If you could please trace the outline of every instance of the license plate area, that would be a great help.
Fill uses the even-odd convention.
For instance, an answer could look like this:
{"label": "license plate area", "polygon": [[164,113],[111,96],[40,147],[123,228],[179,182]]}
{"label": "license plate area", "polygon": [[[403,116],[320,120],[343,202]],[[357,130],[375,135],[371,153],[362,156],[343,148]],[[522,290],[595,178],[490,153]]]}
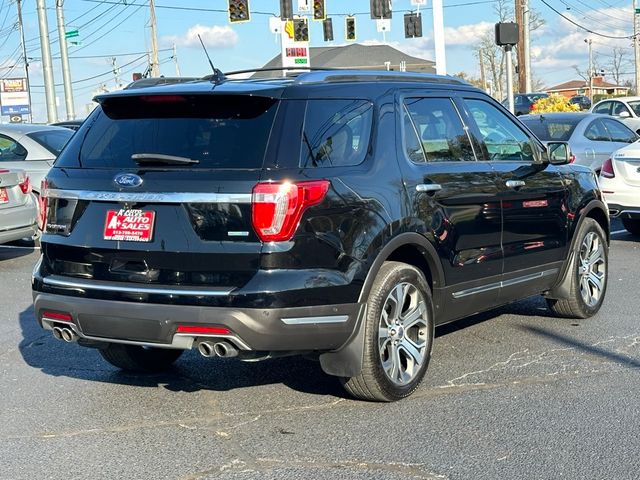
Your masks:
{"label": "license plate area", "polygon": [[104,240],[143,242],[152,242],[155,218],[155,212],[149,210],[121,209],[119,210],[107,210],[106,217],[104,235]]}
{"label": "license plate area", "polygon": [[7,204],[9,201],[8,193],[6,189],[7,188],[0,188],[0,204]]}

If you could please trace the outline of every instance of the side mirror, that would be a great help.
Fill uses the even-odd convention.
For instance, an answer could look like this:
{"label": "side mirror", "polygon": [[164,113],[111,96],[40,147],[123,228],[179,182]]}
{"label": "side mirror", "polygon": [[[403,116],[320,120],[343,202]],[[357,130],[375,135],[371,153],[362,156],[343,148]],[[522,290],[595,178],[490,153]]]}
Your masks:
{"label": "side mirror", "polygon": [[630,118],[631,116],[629,112],[625,110],[623,111],[621,111],[618,116],[620,118]]}
{"label": "side mirror", "polygon": [[567,142],[547,142],[546,146],[548,158],[550,163],[554,165],[561,165],[568,164],[570,160],[570,150],[569,146]]}

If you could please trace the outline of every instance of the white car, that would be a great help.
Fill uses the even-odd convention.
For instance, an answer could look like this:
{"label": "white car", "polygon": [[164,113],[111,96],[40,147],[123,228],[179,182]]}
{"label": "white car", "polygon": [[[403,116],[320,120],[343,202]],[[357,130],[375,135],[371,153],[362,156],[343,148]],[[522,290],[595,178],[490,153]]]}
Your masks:
{"label": "white car", "polygon": [[611,157],[603,163],[600,175],[599,182],[612,218],[620,217],[626,230],[635,235],[640,235],[640,140],[633,143],[614,152]]}
{"label": "white car", "polygon": [[36,199],[32,192],[29,176],[22,170],[13,170],[5,169],[0,166],[0,244],[26,238],[33,238],[37,232],[37,223],[38,209]]}
{"label": "white car", "polygon": [[595,104],[590,110],[591,113],[596,113],[610,115],[616,117],[634,131],[640,134],[640,96],[630,96],[626,97],[619,97],[603,100]]}

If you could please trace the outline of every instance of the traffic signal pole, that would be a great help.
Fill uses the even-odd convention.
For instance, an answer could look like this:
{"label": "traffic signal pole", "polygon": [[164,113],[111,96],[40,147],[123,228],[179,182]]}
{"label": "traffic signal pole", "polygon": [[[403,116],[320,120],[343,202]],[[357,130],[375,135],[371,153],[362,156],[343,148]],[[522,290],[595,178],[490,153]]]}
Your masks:
{"label": "traffic signal pole", "polygon": [[45,89],[45,95],[47,111],[47,119],[48,123],[53,123],[57,121],[57,114],[55,94],[55,89],[52,64],[46,8],[45,0],[36,0],[37,13],[38,17],[43,68]]}
{"label": "traffic signal pole", "polygon": [[443,0],[433,0],[432,4],[433,20],[433,26],[435,50],[436,73],[440,75],[446,75],[446,60],[445,47],[444,30],[443,7]]}
{"label": "traffic signal pole", "polygon": [[67,40],[66,39],[66,32],[63,9],[64,0],[56,0],[56,7],[57,25],[59,38],[62,69],[66,109],[67,115],[67,120],[74,120],[75,116],[73,95],[69,61]]}

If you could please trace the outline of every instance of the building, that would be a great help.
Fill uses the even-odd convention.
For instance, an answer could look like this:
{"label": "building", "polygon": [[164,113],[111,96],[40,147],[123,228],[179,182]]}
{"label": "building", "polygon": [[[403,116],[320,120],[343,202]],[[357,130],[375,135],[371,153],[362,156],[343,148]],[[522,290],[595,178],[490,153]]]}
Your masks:
{"label": "building", "polygon": [[[311,68],[346,68],[366,70],[401,70],[401,63],[404,62],[406,70],[410,72],[435,73],[435,62],[433,61],[411,56],[388,45],[364,45],[355,43],[343,46],[325,47],[311,47],[309,52]],[[281,55],[277,55],[266,64],[263,68],[276,68],[281,67]],[[278,72],[263,73],[259,76],[280,76]]]}
{"label": "building", "polygon": [[[578,80],[573,80],[551,87],[546,88],[545,91],[550,94],[558,94],[570,98],[576,95],[582,95],[591,96],[589,90],[589,83],[583,79]],[[627,87],[606,82],[602,76],[595,76],[593,79],[593,95],[612,95],[616,96],[628,94],[629,87]]]}

